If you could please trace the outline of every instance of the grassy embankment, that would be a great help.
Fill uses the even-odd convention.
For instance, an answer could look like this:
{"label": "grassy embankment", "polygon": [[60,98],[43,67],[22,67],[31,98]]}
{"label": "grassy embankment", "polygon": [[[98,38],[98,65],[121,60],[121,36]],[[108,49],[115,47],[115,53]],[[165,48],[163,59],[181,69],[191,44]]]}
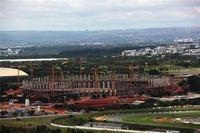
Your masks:
{"label": "grassy embankment", "polygon": [[180,113],[175,113],[157,114],[136,114],[123,117],[122,120],[124,123],[137,124],[145,125],[158,126],[173,127],[182,128],[195,129],[199,129],[200,127],[200,125],[194,124],[189,124],[172,121],[173,118],[177,118],[190,117],[195,118],[200,116],[200,112],[178,112]]}

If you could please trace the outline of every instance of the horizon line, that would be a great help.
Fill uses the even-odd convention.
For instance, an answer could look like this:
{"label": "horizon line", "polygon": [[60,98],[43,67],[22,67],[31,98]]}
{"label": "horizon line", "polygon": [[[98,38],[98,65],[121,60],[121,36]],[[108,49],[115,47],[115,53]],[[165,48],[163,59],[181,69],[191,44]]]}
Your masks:
{"label": "horizon line", "polygon": [[143,30],[154,29],[158,29],[173,28],[189,28],[200,27],[200,25],[195,25],[197,26],[176,26],[178,27],[174,26],[158,27],[142,28],[129,28],[119,29],[121,28],[117,29],[101,29],[91,30],[87,29],[83,30],[79,29],[81,30],[55,30],[57,29],[51,30],[27,30],[29,29],[25,30],[0,30],[0,32],[54,32],[58,31],[67,32],[85,32],[100,31],[112,31],[127,30]]}

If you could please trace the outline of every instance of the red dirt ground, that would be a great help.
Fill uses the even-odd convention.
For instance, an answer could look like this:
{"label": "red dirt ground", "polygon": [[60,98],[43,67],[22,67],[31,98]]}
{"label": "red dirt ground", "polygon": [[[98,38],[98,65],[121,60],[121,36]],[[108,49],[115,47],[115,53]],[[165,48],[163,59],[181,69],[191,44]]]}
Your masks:
{"label": "red dirt ground", "polygon": [[23,90],[19,88],[15,89],[10,89],[5,91],[6,94],[8,95],[12,95],[17,94],[15,95],[19,94],[23,94],[22,93]]}
{"label": "red dirt ground", "polygon": [[98,99],[92,99],[89,97],[81,98],[81,100],[79,101],[72,102],[72,104],[75,104],[80,107],[100,107],[113,106],[117,106],[117,105],[126,103],[128,104],[132,103],[137,100],[139,100],[144,101],[148,99],[149,98],[141,96],[129,97],[122,97],[114,96],[110,96],[110,97]]}

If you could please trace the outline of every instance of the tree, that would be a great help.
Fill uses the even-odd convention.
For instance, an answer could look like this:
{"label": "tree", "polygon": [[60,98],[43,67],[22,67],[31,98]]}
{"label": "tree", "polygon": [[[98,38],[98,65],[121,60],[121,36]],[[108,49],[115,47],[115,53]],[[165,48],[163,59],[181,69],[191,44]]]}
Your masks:
{"label": "tree", "polygon": [[30,110],[27,112],[30,116],[34,115],[35,111],[34,110]]}
{"label": "tree", "polygon": [[0,132],[3,133],[11,133],[11,128],[9,127],[1,126],[0,129],[1,129]]}
{"label": "tree", "polygon": [[200,76],[197,76],[196,75],[188,77],[187,81],[189,85],[189,90],[192,91],[200,91]]}
{"label": "tree", "polygon": [[41,126],[37,126],[36,129],[36,133],[47,133],[47,127],[43,125]]}
{"label": "tree", "polygon": [[9,113],[6,111],[1,111],[1,115],[3,116],[4,115]]}
{"label": "tree", "polygon": [[160,75],[161,74],[159,70],[157,69],[151,69],[151,71],[150,69],[148,73],[151,75]]}
{"label": "tree", "polygon": [[58,127],[57,129],[51,131],[51,133],[61,133],[61,131]]}

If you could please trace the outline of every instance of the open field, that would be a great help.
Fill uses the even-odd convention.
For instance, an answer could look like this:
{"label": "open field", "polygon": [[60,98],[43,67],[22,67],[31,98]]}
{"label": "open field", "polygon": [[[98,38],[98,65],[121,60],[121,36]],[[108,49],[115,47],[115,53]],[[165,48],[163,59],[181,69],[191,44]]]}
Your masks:
{"label": "open field", "polygon": [[18,119],[12,120],[14,119],[8,120],[0,120],[0,125],[8,126],[13,127],[25,127],[29,128],[34,127],[41,125],[44,125],[50,128],[51,128],[53,127],[48,124],[52,121],[50,120],[52,120],[61,116],[46,116],[48,117],[44,117],[30,118],[24,119],[20,118],[22,119]]}
{"label": "open field", "polygon": [[[119,110],[115,110],[105,111],[97,113],[89,113],[82,115],[77,115],[72,118],[67,118],[65,117],[57,119],[54,120],[53,123],[63,125],[70,125],[68,126],[80,124],[81,125],[84,123],[86,123],[92,119],[95,120],[95,118],[106,118],[101,121],[103,121],[114,122],[127,124],[134,128],[133,129],[133,130],[138,129],[138,130],[143,129],[145,130],[157,128],[165,129],[169,129],[168,127],[170,127],[170,129],[179,129],[183,130],[192,131],[196,129],[200,128],[199,125],[178,123],[176,122],[170,123],[163,123],[159,122],[159,120],[163,114],[164,119],[165,118],[188,117],[195,117],[200,116],[200,107],[198,106],[191,106],[189,107],[184,107],[164,108],[159,108],[153,109],[149,108],[143,109],[135,109]],[[122,120],[123,117],[123,121],[113,121],[109,119],[113,117],[119,117],[119,120]],[[124,120],[126,117],[135,120],[135,116],[137,116],[136,121],[130,122],[132,121]],[[141,120],[147,120],[147,122],[146,123]],[[194,112],[190,112],[191,110],[195,110]],[[136,128],[139,126],[140,129]],[[137,127],[134,129],[135,125]],[[134,115],[131,113],[135,113]],[[145,116],[144,118],[142,117]]]}
{"label": "open field", "polygon": [[168,72],[172,74],[179,74],[177,75],[181,74],[179,75],[184,74],[192,74],[190,75],[196,74],[200,74],[200,67],[196,68],[193,67],[189,68],[178,67],[175,69],[170,69]]}
{"label": "open field", "polygon": [[[64,117],[58,116],[51,116],[39,118],[31,118],[16,120],[17,119],[11,120],[2,120],[0,121],[0,125],[2,125],[12,127],[20,127],[31,128],[35,127],[39,125],[44,125],[51,129],[55,129],[56,127],[51,126],[50,123],[51,122],[59,124],[64,125],[76,125],[78,121],[78,123],[82,124],[90,120],[96,116],[102,116],[112,114],[125,114],[124,118],[123,119],[123,123],[135,124],[144,125],[152,125],[157,127],[161,126],[166,127],[173,127],[195,129],[200,128],[200,126],[199,125],[189,124],[178,123],[172,122],[174,123],[164,122],[160,122],[161,118],[167,118],[188,117],[195,117],[200,116],[200,111],[192,112],[183,112],[177,113],[173,112],[169,113],[162,113],[165,111],[176,111],[181,110],[185,111],[190,110],[200,110],[200,106],[192,106],[190,107],[183,107],[169,108],[145,109],[115,110],[92,113],[80,114],[75,116],[74,115],[72,119],[69,119],[63,116]],[[95,133],[106,133],[103,131],[92,131]],[[62,133],[66,132],[69,129],[61,129]],[[159,113],[155,114],[153,112],[163,112],[158,114]],[[136,113],[135,115],[131,114],[129,113]],[[148,112],[152,112],[151,113],[148,114]],[[79,122],[81,121],[82,123]]]}
{"label": "open field", "polygon": [[181,118],[190,117],[195,118],[200,116],[200,112],[178,112],[176,113],[172,113],[154,114],[136,114],[125,116],[122,118],[122,122],[126,123],[137,124],[145,125],[158,126],[173,127],[182,128],[195,129],[199,129],[200,127],[200,125],[194,124],[189,124],[191,123],[185,124],[187,123],[181,123],[174,121],[173,122],[173,118]]}
{"label": "open field", "polygon": [[[27,129],[33,128],[37,128],[35,127],[44,125],[48,128],[52,129],[56,129],[56,127],[50,125],[50,124],[52,120],[61,117],[59,116],[47,116],[49,117],[35,118],[31,118],[16,120],[17,119],[13,120],[0,120],[0,126],[3,126],[16,128],[17,131],[22,129],[23,128],[29,128]],[[80,132],[83,133],[114,133],[116,132],[106,131],[92,131],[84,130]],[[61,133],[70,133],[74,131],[71,131],[65,128],[61,128]],[[80,131],[79,129],[77,132]]]}
{"label": "open field", "polygon": [[[175,106],[170,108],[165,107],[161,108],[153,108],[137,109],[127,109],[111,110],[106,111],[91,113],[85,113],[84,115],[80,114],[82,115],[76,115],[75,117],[79,119],[80,118],[84,120],[87,120],[91,118],[95,118],[93,119],[104,116],[109,116],[109,117],[113,115],[116,116],[114,115],[126,114],[135,113],[137,114],[142,113],[146,114],[148,113],[161,112],[159,113],[174,111],[192,111],[190,110],[199,111],[200,113],[200,106],[190,106],[186,107],[178,106],[180,107]],[[55,123],[63,125],[73,125],[73,123],[64,117],[60,117],[62,118],[56,119],[54,121]]]}

